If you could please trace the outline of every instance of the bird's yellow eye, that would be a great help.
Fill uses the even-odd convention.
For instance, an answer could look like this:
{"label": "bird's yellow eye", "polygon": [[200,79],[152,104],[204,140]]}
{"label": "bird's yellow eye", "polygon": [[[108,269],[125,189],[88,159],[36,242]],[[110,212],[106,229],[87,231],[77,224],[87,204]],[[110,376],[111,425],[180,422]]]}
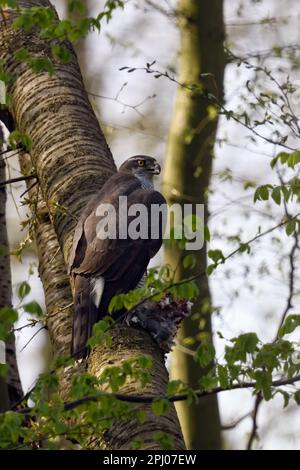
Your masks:
{"label": "bird's yellow eye", "polygon": [[144,160],[138,160],[138,166],[143,167],[145,163]]}

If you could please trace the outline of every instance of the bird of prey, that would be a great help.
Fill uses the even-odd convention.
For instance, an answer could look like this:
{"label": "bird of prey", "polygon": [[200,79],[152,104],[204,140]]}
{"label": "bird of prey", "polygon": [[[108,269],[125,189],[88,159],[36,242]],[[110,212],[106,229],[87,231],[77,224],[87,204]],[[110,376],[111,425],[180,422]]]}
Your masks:
{"label": "bird of prey", "polygon": [[147,223],[152,224],[150,213],[153,205],[165,206],[166,202],[163,196],[153,189],[153,176],[160,173],[160,166],[153,157],[137,155],[130,158],[121,165],[118,172],[108,179],[102,188],[91,200],[83,211],[75,230],[69,262],[69,272],[74,278],[74,309],[71,354],[78,359],[88,356],[87,340],[91,337],[93,325],[107,314],[110,301],[116,295],[129,292],[139,286],[148,266],[149,261],[157,252],[161,246],[165,220],[162,215],[159,219],[159,234],[157,238],[151,238],[150,226],[148,226],[148,237],[132,238],[119,236],[122,228],[121,224],[126,223],[128,227],[134,216],[117,219],[116,238],[99,238],[97,231],[103,216],[100,212],[101,205],[110,204],[118,213],[124,211],[119,206],[120,196],[126,196],[128,209],[136,204],[143,204],[147,209]]}

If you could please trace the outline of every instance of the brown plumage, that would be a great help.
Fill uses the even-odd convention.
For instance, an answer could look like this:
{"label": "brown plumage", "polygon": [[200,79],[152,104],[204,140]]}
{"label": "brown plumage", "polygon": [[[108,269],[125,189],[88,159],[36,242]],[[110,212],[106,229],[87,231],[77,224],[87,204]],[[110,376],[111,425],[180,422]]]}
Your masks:
{"label": "brown plumage", "polygon": [[[97,237],[97,226],[103,218],[95,213],[100,204],[111,204],[118,211],[120,196],[128,196],[128,207],[137,203],[144,204],[150,210],[152,204],[165,204],[165,200],[159,192],[153,190],[152,177],[160,172],[160,167],[153,157],[137,156],[129,159],[121,166],[119,171],[108,180],[102,188],[91,200],[84,211],[76,227],[69,262],[69,271],[74,278],[75,293],[74,300],[74,310],[71,353],[78,358],[86,356],[88,352],[86,343],[92,333],[92,326],[107,314],[107,310],[112,297],[121,293],[126,293],[135,288],[143,276],[150,260],[161,247],[162,241],[163,222],[160,223],[160,237],[156,239],[121,239],[117,237],[113,239],[108,238],[104,239]],[[128,216],[128,225],[134,217]],[[117,236],[119,233],[120,228],[117,223]]]}

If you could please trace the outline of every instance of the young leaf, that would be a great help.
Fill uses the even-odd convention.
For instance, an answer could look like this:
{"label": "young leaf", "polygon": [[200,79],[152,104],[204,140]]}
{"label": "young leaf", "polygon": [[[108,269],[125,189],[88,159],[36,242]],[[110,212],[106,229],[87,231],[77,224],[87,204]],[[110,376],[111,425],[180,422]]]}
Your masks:
{"label": "young leaf", "polygon": [[42,316],[43,312],[42,309],[39,304],[35,301],[32,301],[22,306],[25,312],[37,315],[38,316]]}
{"label": "young leaf", "polygon": [[271,196],[275,203],[279,205],[280,205],[281,201],[281,188],[279,185],[272,190]]}

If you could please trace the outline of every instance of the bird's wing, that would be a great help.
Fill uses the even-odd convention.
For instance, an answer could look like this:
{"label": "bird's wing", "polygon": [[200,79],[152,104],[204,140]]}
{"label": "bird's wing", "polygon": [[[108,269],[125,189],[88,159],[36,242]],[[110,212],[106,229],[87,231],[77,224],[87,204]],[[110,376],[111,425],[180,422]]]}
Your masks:
{"label": "bird's wing", "polygon": [[[82,234],[78,244],[75,259],[81,262],[72,267],[73,274],[94,275],[103,276],[106,281],[118,282],[128,275],[135,278],[139,278],[138,281],[145,271],[150,259],[159,249],[162,243],[162,223],[159,224],[155,239],[151,239],[151,233],[148,233],[148,238],[144,239],[139,238],[135,239],[128,238],[124,239],[117,238],[113,239],[109,238],[103,239],[98,237],[99,224],[104,218],[97,215],[97,207],[102,203],[109,203],[117,209],[116,213],[117,233],[119,235],[120,227],[119,223],[125,223],[128,227],[135,218],[135,215],[129,216],[125,222],[123,216],[119,221],[119,213],[118,200],[119,194],[116,190],[114,194],[97,201],[94,209],[86,219],[83,225]],[[159,205],[165,204],[165,200],[159,192],[146,190],[137,187],[131,191],[128,195],[127,203],[129,208],[136,204],[143,204],[147,211],[148,220],[144,221],[148,224],[150,232],[151,208],[154,204]]]}
{"label": "bird's wing", "polygon": [[[154,239],[113,239],[109,238],[103,239],[98,236],[99,223],[103,220],[103,216],[99,215],[99,205],[104,204],[110,204],[117,209],[117,231],[119,235],[120,229],[118,214],[124,209],[118,207],[120,195],[127,195],[128,208],[136,204],[143,204],[151,215],[151,207],[155,204],[160,205],[166,203],[161,194],[155,191],[146,191],[142,189],[140,181],[133,176],[126,179],[122,178],[114,179],[113,184],[108,184],[104,191],[98,194],[91,202],[87,215],[81,219],[77,234],[74,238],[71,266],[71,271],[75,276],[75,301],[72,340],[72,353],[79,357],[83,357],[87,352],[86,343],[91,333],[93,324],[103,316],[107,315],[107,309],[112,298],[120,293],[127,292],[135,288],[145,272],[150,259],[161,248],[163,225],[159,223],[158,237]],[[95,281],[102,283],[101,301],[95,305],[93,297],[93,286]],[[129,216],[127,222],[121,221],[125,223],[126,227],[133,221],[134,216]]]}

